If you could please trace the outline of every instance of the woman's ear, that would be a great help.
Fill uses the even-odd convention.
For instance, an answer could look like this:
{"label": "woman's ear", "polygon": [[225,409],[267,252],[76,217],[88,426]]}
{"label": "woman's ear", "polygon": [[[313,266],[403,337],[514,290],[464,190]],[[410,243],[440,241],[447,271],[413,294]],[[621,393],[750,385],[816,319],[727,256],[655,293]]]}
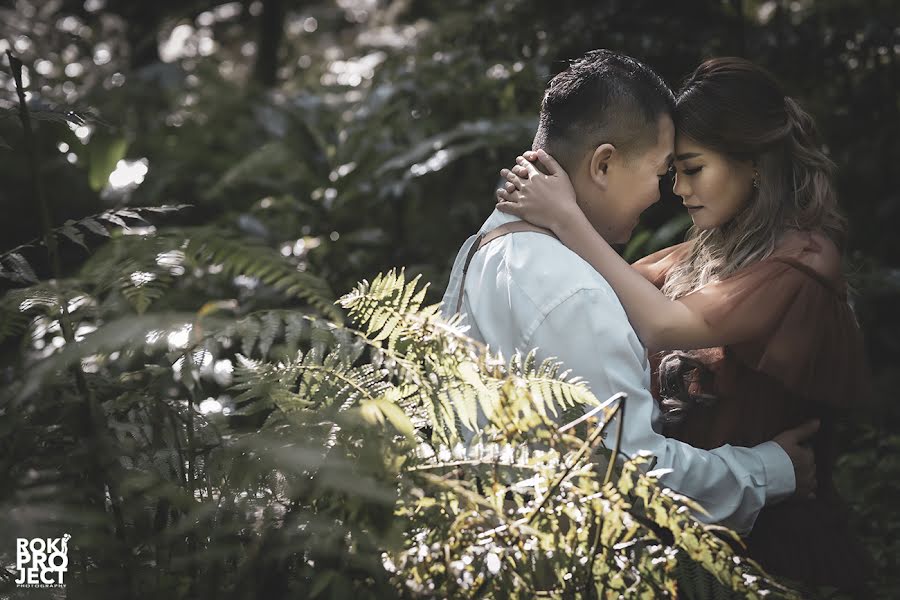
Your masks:
{"label": "woman's ear", "polygon": [[605,143],[597,147],[592,154],[590,158],[588,174],[591,180],[603,189],[606,189],[608,178],[608,170],[612,159],[617,151],[613,144]]}

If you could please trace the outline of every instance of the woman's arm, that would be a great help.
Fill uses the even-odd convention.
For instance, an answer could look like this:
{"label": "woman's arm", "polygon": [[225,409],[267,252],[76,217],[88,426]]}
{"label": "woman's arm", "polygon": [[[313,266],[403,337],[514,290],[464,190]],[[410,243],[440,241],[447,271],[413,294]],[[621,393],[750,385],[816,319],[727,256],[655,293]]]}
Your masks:
{"label": "woman's arm", "polygon": [[528,180],[513,174],[506,176],[516,187],[518,191],[497,190],[499,210],[552,230],[562,242],[594,267],[610,284],[620,299],[632,324],[645,346],[654,350],[687,349],[721,346],[730,341],[718,338],[700,314],[682,302],[670,300],[619,256],[594,228],[577,205],[573,189],[563,168],[543,150],[539,150],[537,156],[550,174],[544,175],[529,160],[521,159],[520,164],[528,170]]}
{"label": "woman's arm", "polygon": [[669,299],[655,286],[629,265],[619,255],[591,225],[581,212],[581,219],[563,220],[554,232],[562,242],[594,267],[614,289],[644,345],[652,350],[670,350],[714,347],[724,344],[715,335],[701,315],[679,301]]}

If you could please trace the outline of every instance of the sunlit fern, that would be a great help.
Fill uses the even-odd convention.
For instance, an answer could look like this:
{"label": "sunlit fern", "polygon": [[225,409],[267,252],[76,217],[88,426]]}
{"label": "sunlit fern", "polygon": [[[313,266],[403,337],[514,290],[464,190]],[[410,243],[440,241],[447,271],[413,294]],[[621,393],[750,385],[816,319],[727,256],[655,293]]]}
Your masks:
{"label": "sunlit fern", "polygon": [[[78,287],[82,282],[75,280],[63,280],[52,284],[44,282],[24,288],[9,290],[0,299],[0,342],[22,335],[36,316],[41,315],[52,320],[59,318],[61,305],[64,300],[70,309],[79,308],[78,318],[91,321],[97,316],[96,306],[90,295]],[[74,306],[70,304],[77,300]]]}
{"label": "sunlit fern", "polygon": [[[194,512],[190,480],[205,469],[211,486],[247,486],[263,480],[267,502],[290,503],[295,524],[343,532],[334,552],[363,540],[379,566],[384,546],[396,569],[391,576],[395,589],[449,597],[476,593],[491,598],[532,597],[539,592],[564,597],[594,587],[603,596],[670,597],[692,583],[679,579],[679,556],[689,557],[723,586],[744,591],[748,597],[792,597],[749,562],[739,558],[688,510],[694,504],[665,490],[635,462],[617,467],[618,477],[607,481],[597,420],[582,430],[561,432],[554,414],[597,402],[584,385],[551,361],[538,364],[533,354],[503,362],[463,335],[457,320],[442,322],[433,307],[422,309],[418,282],[393,271],[341,299],[358,329],[286,309],[259,311],[240,317],[219,314],[149,315],[115,319],[32,368],[22,396],[66,387],[67,364],[127,349],[149,363],[138,372],[91,384],[107,398],[104,410],[133,470],[119,482],[129,490],[183,507],[192,521],[216,528],[218,520]],[[207,353],[232,355],[241,349],[230,390],[237,409],[228,419],[272,415],[249,429],[232,429],[223,437],[196,410],[204,383],[190,374],[203,367]],[[158,403],[191,437],[173,442],[195,458],[188,462],[161,460],[136,451],[150,442]],[[149,378],[162,390],[176,382],[195,399],[186,409],[176,402],[142,395],[138,382]],[[272,545],[280,552],[307,555],[323,542],[297,532]],[[387,519],[405,532],[400,542],[375,544],[378,521]],[[235,545],[229,547],[244,577],[262,562]],[[462,447],[458,421],[479,429],[481,449]],[[170,353],[164,340],[190,326],[184,345]],[[155,544],[180,544],[175,523]],[[147,405],[148,414],[134,421],[134,403]],[[468,569],[474,576],[468,589],[456,579]],[[181,375],[176,381],[165,363],[174,359]],[[222,514],[214,490],[206,507]],[[311,570],[308,575],[326,590],[327,582]],[[463,564],[459,574],[448,571],[448,564]],[[187,471],[175,486],[170,477]],[[612,414],[609,406],[600,415],[607,421]],[[419,535],[429,546],[423,555]],[[253,430],[260,444],[249,444]],[[486,562],[495,553],[501,562]]]}
{"label": "sunlit fern", "polygon": [[[85,235],[89,233],[103,237],[110,237],[112,231],[119,229],[129,230],[130,226],[127,220],[135,220],[143,224],[147,223],[143,215],[148,214],[159,214],[175,212],[188,207],[187,205],[164,205],[156,207],[132,207],[120,209],[112,209],[76,220],[66,220],[62,226],[50,229],[50,235],[61,240],[66,240],[88,250]],[[35,239],[0,253],[0,278],[20,283],[34,283],[38,281],[38,277],[23,254],[26,249],[44,246],[47,240]]]}
{"label": "sunlit fern", "polygon": [[334,304],[334,294],[327,283],[322,278],[301,270],[284,259],[278,252],[267,246],[224,236],[221,230],[216,228],[195,228],[181,230],[187,242],[184,248],[186,255],[196,263],[221,265],[224,273],[231,276],[242,275],[256,278],[288,297],[303,299],[331,319],[338,321],[342,320],[342,313]]}

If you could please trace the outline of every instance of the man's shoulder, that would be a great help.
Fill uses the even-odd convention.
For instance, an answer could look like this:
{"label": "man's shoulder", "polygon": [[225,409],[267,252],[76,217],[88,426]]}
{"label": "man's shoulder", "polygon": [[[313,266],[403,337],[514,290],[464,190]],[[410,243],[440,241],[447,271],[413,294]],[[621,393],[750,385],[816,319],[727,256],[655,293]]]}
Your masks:
{"label": "man's shoulder", "polygon": [[537,232],[522,232],[508,235],[493,242],[498,245],[491,254],[496,254],[511,283],[523,291],[536,305],[544,307],[555,302],[560,302],[580,292],[599,292],[600,297],[618,305],[619,301],[608,282],[586,261],[555,238]]}

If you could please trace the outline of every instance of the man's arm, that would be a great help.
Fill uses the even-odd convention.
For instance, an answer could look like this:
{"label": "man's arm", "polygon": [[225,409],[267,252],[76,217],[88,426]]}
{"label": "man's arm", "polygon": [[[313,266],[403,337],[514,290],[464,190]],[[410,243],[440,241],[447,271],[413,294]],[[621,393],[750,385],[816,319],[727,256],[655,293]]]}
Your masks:
{"label": "man's arm", "polygon": [[527,341],[527,346],[539,348],[538,358],[554,356],[576,375],[583,377],[596,397],[601,401],[619,392],[626,392],[628,396],[621,449],[631,457],[640,450],[647,450],[657,457],[656,468],[670,468],[674,470],[660,478],[664,485],[699,502],[711,515],[703,520],[724,524],[742,533],[751,530],[761,507],[793,494],[795,487],[794,467],[789,457],[777,442],[771,441],[752,448],[724,446],[711,451],[702,450],[661,435],[653,428],[659,417],[659,410],[647,387],[645,350],[628,322],[626,314],[609,289],[581,289],[551,310]]}

